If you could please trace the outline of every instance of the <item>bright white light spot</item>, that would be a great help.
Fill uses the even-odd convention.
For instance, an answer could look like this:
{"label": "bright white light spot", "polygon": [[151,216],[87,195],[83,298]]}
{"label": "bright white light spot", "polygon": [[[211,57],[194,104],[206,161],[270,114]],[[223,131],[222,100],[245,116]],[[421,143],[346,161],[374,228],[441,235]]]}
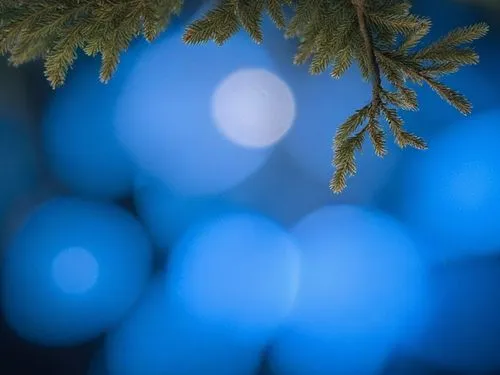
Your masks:
{"label": "bright white light spot", "polygon": [[65,250],[58,254],[54,260],[52,266],[52,273],[54,281],[63,292],[70,294],[82,294],[89,290],[96,282],[98,278],[99,266],[96,260],[91,253],[83,248],[78,247],[74,247]]}
{"label": "bright white light spot", "polygon": [[291,90],[285,82],[275,75],[263,69],[241,69],[227,76],[216,89],[212,98],[212,111],[218,130],[234,143],[251,148],[267,147],[279,141],[290,129],[295,118],[295,101]]}

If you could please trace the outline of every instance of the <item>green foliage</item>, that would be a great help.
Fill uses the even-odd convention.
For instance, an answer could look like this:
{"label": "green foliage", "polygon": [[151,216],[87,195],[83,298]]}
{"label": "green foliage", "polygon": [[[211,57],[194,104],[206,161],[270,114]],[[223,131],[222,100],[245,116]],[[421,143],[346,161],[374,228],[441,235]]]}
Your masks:
{"label": "green foliage", "polygon": [[183,0],[55,0],[27,1],[3,1],[0,6],[0,52],[9,55],[10,62],[16,66],[42,57],[45,62],[45,73],[52,86],[56,87],[63,84],[67,73],[76,59],[78,48],[91,56],[101,55],[102,59],[100,78],[103,82],[107,82],[115,71],[119,62],[121,52],[127,48],[131,40],[140,34],[150,41],[156,38],[166,27],[172,15],[178,14],[182,8]]}
{"label": "green foliage", "polygon": [[[320,74],[328,70],[332,78],[339,79],[355,63],[359,66],[363,79],[372,83],[372,100],[339,126],[333,142],[335,171],[330,186],[334,192],[342,192],[349,176],[356,173],[355,154],[362,149],[365,139],[369,138],[377,155],[383,157],[386,153],[386,133],[390,131],[399,147],[426,148],[426,141],[404,129],[404,122],[397,110],[418,110],[417,95],[411,85],[427,85],[445,101],[467,116],[473,107],[464,96],[440,82],[440,77],[457,72],[462,66],[478,64],[479,57],[469,44],[486,35],[489,27],[483,23],[456,29],[431,44],[423,45],[422,41],[430,32],[431,20],[412,14],[410,2],[399,0],[219,0],[204,16],[187,27],[182,39],[188,44],[197,44],[212,41],[221,45],[241,29],[245,30],[257,44],[263,41],[262,20],[267,14],[287,38],[297,38],[299,42],[294,60],[295,64],[309,63],[310,74]],[[1,0],[0,5],[0,53],[8,55],[11,63],[17,65],[39,58],[45,61],[45,74],[53,87],[61,86],[80,49],[90,56],[102,55],[100,78],[104,83],[109,80],[118,66],[120,55],[134,38],[141,35],[150,42],[167,28],[170,19],[181,11],[184,0]],[[283,11],[286,6],[292,11],[292,17],[287,19]]]}

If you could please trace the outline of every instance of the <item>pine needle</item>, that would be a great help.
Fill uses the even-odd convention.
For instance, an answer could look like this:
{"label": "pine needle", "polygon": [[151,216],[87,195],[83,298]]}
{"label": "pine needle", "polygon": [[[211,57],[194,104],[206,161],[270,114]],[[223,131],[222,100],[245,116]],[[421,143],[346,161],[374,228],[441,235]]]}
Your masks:
{"label": "pine needle", "polygon": [[[341,192],[345,188],[348,177],[356,173],[355,153],[361,151],[367,135],[373,145],[375,154],[381,157],[386,154],[386,137],[391,133],[398,146],[424,149],[428,146],[422,138],[405,130],[403,117],[398,113],[403,110],[419,110],[417,94],[408,84],[427,85],[446,102],[465,115],[471,114],[472,106],[465,96],[441,82],[439,78],[459,71],[463,66],[479,64],[479,57],[471,44],[489,32],[488,24],[482,23],[457,28],[430,44],[421,47],[422,42],[431,30],[431,20],[412,13],[410,1],[389,0],[218,0],[203,16],[186,27],[183,39],[186,44],[198,44],[212,41],[220,45],[243,29],[256,44],[265,41],[261,22],[268,16],[287,38],[296,38],[299,42],[293,62],[297,64],[309,64],[310,74],[321,74],[328,70],[331,77],[339,80],[354,63],[360,67],[361,77],[372,85],[372,99],[367,105],[357,111],[338,127],[333,144],[333,164],[336,168],[329,187],[335,192]],[[46,77],[54,88],[62,86],[80,50],[91,56],[102,55],[100,78],[104,83],[113,77],[120,60],[121,53],[126,50],[133,39],[140,36],[151,42],[167,29],[171,18],[179,14],[185,4],[182,0],[3,0],[0,3],[0,54],[7,55],[12,64],[19,65],[38,59],[44,59]],[[290,20],[285,17],[284,8],[293,11]]]}

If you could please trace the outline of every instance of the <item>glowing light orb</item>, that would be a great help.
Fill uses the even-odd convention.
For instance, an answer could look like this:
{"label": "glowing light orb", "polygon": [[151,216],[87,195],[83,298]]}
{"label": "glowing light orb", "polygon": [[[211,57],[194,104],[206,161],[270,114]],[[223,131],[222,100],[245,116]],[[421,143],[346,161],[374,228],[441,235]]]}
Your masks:
{"label": "glowing light orb", "polygon": [[401,203],[400,214],[413,228],[434,243],[438,249],[426,254],[430,262],[440,262],[475,254],[483,254],[496,252],[500,245],[500,202],[498,198],[500,191],[500,152],[495,141],[500,134],[497,124],[500,120],[500,111],[494,111],[473,116],[463,121],[429,141],[430,147],[429,151],[410,159],[404,171],[400,199]]}
{"label": "glowing light orb", "polygon": [[94,338],[121,319],[139,296],[149,276],[151,265],[151,247],[141,225],[129,214],[116,206],[71,198],[57,198],[47,202],[33,211],[15,236],[3,259],[2,306],[8,325],[20,336],[27,340],[46,345],[70,345]]}
{"label": "glowing light orb", "polygon": [[213,96],[212,105],[217,127],[224,135],[237,144],[247,147],[267,147],[277,142],[285,135],[292,125],[295,115],[295,106],[293,94],[288,86],[277,76],[264,69],[243,69],[230,74],[216,89]]}
{"label": "glowing light orb", "polygon": [[198,375],[204,373],[226,375],[253,375],[259,364],[261,346],[254,347],[236,339],[235,334],[229,327],[224,327],[223,322],[216,324],[192,315],[185,307],[176,294],[168,289],[163,276],[155,280],[136,306],[135,310],[113,331],[108,334],[106,341],[107,374],[112,375]]}
{"label": "glowing light orb", "polygon": [[298,251],[294,242],[285,231],[268,219],[257,215],[242,213],[236,214],[224,215],[193,227],[173,250],[168,277],[169,284],[184,301],[188,309],[194,315],[210,321],[215,321],[226,326],[231,326],[250,340],[266,340],[271,332],[280,325],[292,308],[299,280],[299,266]]}
{"label": "glowing light orb", "polygon": [[381,214],[349,206],[327,206],[310,214],[297,224],[293,232],[297,237],[302,253],[302,277],[294,311],[271,351],[271,365],[277,375],[322,374],[337,374],[348,375],[373,374],[380,370],[395,344],[399,341],[418,332],[421,327],[425,279],[425,272],[416,253],[416,247],[405,231],[397,222]]}
{"label": "glowing light orb", "polygon": [[56,178],[78,194],[91,197],[115,199],[123,197],[132,192],[135,170],[133,165],[118,139],[113,124],[116,108],[116,101],[122,90],[125,79],[142,45],[135,45],[124,54],[117,73],[106,86],[99,81],[100,60],[83,57],[79,57],[64,86],[56,91],[49,104],[43,119],[43,143],[50,167]]}
{"label": "glowing light orb", "polygon": [[[237,185],[260,168],[266,161],[271,151],[269,147],[250,148],[241,146],[228,139],[219,129],[217,123],[227,132],[229,127],[227,120],[234,121],[235,101],[247,96],[252,90],[239,87],[222,109],[218,103],[223,99],[213,93],[225,94],[232,84],[231,80],[218,89],[220,83],[240,70],[273,72],[273,65],[266,53],[243,32],[237,34],[221,47],[211,43],[198,46],[187,46],[181,39],[181,31],[175,30],[152,44],[140,57],[120,98],[116,121],[116,129],[121,141],[131,157],[140,168],[163,181],[177,195],[193,196],[219,193]],[[251,105],[253,109],[264,112],[249,115],[248,108],[239,114],[238,121],[230,134],[234,136],[245,126],[261,121],[258,128],[264,127],[275,115],[278,120],[286,115],[267,113],[269,103],[258,102]],[[276,95],[275,88],[266,86],[262,78],[252,83],[262,85],[270,94]],[[262,141],[252,129],[251,142]],[[216,117],[212,112],[212,99],[215,95],[216,109]],[[200,70],[200,61],[210,68]],[[280,99],[270,99],[270,103],[279,103]],[[229,112],[228,105],[234,106]],[[152,73],[156,79],[150,79]],[[169,57],[176,55],[175,60]]]}

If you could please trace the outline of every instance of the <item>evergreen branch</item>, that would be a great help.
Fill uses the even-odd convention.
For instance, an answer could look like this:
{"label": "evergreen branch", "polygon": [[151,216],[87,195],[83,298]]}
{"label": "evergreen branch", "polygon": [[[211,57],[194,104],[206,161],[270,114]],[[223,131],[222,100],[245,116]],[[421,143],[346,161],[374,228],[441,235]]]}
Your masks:
{"label": "evergreen branch", "polygon": [[[406,110],[418,110],[418,103],[415,91],[406,86],[408,80],[420,85],[425,83],[443,99],[463,114],[467,115],[471,113],[472,107],[466,97],[438,81],[438,77],[456,72],[461,66],[478,64],[479,60],[477,53],[472,48],[463,46],[485,35],[488,30],[487,24],[479,24],[453,30],[444,37],[419,51],[412,51],[429,32],[431,24],[429,20],[410,14],[408,5],[403,3],[383,6],[384,12],[377,10],[369,0],[350,0],[356,12],[359,34],[362,38],[362,48],[357,50],[357,58],[364,76],[370,78],[372,85],[372,97],[370,105],[357,112],[341,125],[335,136],[334,145],[335,152],[333,162],[335,170],[330,186],[335,193],[341,192],[345,187],[347,177],[354,174],[356,170],[352,166],[354,155],[358,148],[353,146],[353,139],[352,135],[362,123],[366,122],[361,131],[368,133],[377,156],[384,156],[387,151],[385,145],[385,133],[380,124],[379,117],[382,113],[399,147],[410,146],[419,149],[426,149],[427,145],[423,139],[404,130],[402,119],[395,108]],[[382,87],[382,73],[396,90],[390,91]],[[398,46],[396,42],[398,34],[402,38]]]}
{"label": "evergreen branch", "polygon": [[465,44],[469,44],[485,36],[489,30],[489,26],[485,23],[479,23],[470,26],[457,28],[448,33],[447,35],[417,53],[420,58],[432,58],[433,54],[439,51],[448,50],[461,46]]}
{"label": "evergreen branch", "polygon": [[472,111],[472,106],[465,96],[458,92],[450,88],[438,81],[426,75],[422,74],[424,80],[438,95],[448,103],[454,107],[461,113],[465,115],[469,115]]}
{"label": "evergreen branch", "polygon": [[[310,74],[319,74],[329,70],[332,78],[339,79],[355,63],[359,66],[362,78],[372,84],[372,99],[339,126],[333,141],[334,156],[332,160],[335,170],[329,187],[335,192],[343,191],[349,176],[356,173],[355,153],[362,150],[363,143],[368,135],[378,157],[386,155],[386,123],[398,146],[426,149],[425,141],[404,129],[404,122],[398,110],[419,110],[416,91],[408,84],[427,85],[445,101],[467,116],[473,108],[465,96],[442,83],[440,77],[458,72],[464,66],[477,64],[480,58],[471,46],[474,41],[485,36],[490,28],[484,23],[456,28],[434,42],[418,49],[432,27],[429,19],[412,14],[410,1],[398,0],[219,0],[203,16],[186,27],[183,37],[185,44],[198,44],[213,41],[220,46],[242,28],[256,44],[264,40],[262,19],[267,14],[287,38],[297,38],[299,42],[293,61],[296,65],[308,62]],[[7,55],[11,64],[18,65],[37,59],[44,59],[45,74],[53,88],[62,85],[80,50],[91,56],[102,55],[100,78],[105,83],[112,77],[119,63],[121,53],[126,50],[133,39],[141,35],[148,41],[153,41],[168,27],[171,17],[179,14],[183,7],[184,0],[0,0],[0,54]],[[288,20],[284,14],[284,7],[290,7],[293,13]]]}
{"label": "evergreen branch", "polygon": [[[300,36],[304,34],[304,28],[310,26],[314,27],[318,26],[322,26],[318,21],[323,1],[321,0],[296,0],[295,13],[288,25],[285,35],[288,38],[296,37]],[[309,39],[308,37],[303,39]]]}
{"label": "evergreen branch", "polygon": [[334,142],[335,150],[334,164],[336,171],[329,185],[335,193],[339,193],[345,188],[347,175],[354,175],[357,170],[350,165],[354,162],[354,153],[361,148],[352,138],[345,139],[344,133],[349,128],[351,123],[357,123],[359,118],[368,117],[368,123],[364,129],[368,131],[377,155],[381,156],[386,153],[384,135],[378,121],[378,117],[380,113],[380,107],[382,103],[381,93],[382,89],[382,80],[381,71],[375,55],[375,50],[372,39],[372,35],[368,25],[365,0],[351,0],[355,10],[360,34],[363,40],[367,66],[372,82],[372,99],[370,105],[357,112],[359,113],[355,120],[348,120],[340,129]]}
{"label": "evergreen branch", "polygon": [[402,148],[409,146],[413,147],[417,149],[423,150],[427,149],[427,145],[423,139],[415,135],[408,132],[403,129],[403,120],[398,114],[396,110],[385,105],[382,107],[382,111],[389,126],[391,130],[395,137],[395,140],[398,146]]}
{"label": "evergreen branch", "polygon": [[242,28],[249,34],[253,41],[259,44],[263,41],[262,20],[264,14],[269,14],[278,28],[285,28],[285,18],[283,12],[283,6],[293,4],[292,0],[222,0],[214,8],[210,10],[201,18],[193,22],[187,27],[183,37],[184,42],[188,44],[198,44],[213,41],[220,45],[224,43]]}
{"label": "evergreen branch", "polygon": [[292,0],[287,0],[283,1],[279,0],[267,0],[267,12],[275,24],[279,29],[284,29],[286,25],[285,17],[283,11],[283,6],[292,6]]}
{"label": "evergreen branch", "polygon": [[104,83],[110,79],[118,64],[120,53],[124,51],[135,37],[141,34],[148,40],[153,40],[165,29],[171,16],[178,14],[183,4],[183,0],[109,0],[105,1],[89,0],[40,0],[27,2],[20,1],[4,3],[0,16],[0,52],[9,56],[11,63],[18,65],[40,58],[45,59],[45,74],[53,88],[63,85],[67,73],[76,58],[79,49],[92,56],[102,54],[101,79]]}
{"label": "evergreen branch", "polygon": [[338,193],[340,192],[345,188],[348,175],[354,175],[356,172],[355,156],[356,152],[361,150],[364,141],[367,128],[365,127],[353,136],[344,141],[338,146],[334,147],[334,157],[332,162],[336,167],[334,174],[330,182],[330,188],[333,192]]}

